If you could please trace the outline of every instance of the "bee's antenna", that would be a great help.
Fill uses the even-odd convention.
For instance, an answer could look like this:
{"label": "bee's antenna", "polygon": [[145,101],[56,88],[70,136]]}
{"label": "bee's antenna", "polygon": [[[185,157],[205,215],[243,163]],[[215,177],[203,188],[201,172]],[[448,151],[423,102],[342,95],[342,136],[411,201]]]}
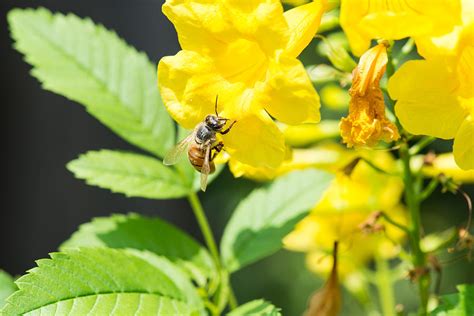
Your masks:
{"label": "bee's antenna", "polygon": [[219,117],[217,109],[218,105],[218,95],[216,95],[215,104],[215,113],[217,117]]}

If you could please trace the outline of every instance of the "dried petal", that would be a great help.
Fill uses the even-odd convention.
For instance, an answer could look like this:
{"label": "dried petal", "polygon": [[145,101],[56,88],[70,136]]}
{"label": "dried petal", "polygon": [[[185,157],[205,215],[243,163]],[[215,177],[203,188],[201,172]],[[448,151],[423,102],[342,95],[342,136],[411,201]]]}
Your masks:
{"label": "dried petal", "polygon": [[381,140],[388,142],[395,141],[400,137],[396,126],[385,117],[385,106],[383,94],[379,84],[381,78],[385,72],[387,61],[387,53],[385,44],[381,43],[367,51],[361,58],[358,66],[354,69],[353,76],[352,86],[349,92],[351,99],[349,107],[349,116],[341,120],[340,127],[343,141],[348,147],[359,146],[374,146]]}

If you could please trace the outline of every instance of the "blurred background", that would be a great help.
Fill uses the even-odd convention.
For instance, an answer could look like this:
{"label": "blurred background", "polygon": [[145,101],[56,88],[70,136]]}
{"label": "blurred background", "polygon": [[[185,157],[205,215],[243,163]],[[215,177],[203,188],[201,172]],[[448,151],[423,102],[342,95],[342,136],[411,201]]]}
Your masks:
{"label": "blurred background", "polygon": [[[81,17],[89,17],[94,21],[114,30],[130,44],[143,51],[156,63],[163,56],[175,54],[179,49],[174,28],[161,12],[162,0],[142,0],[20,1],[2,0],[0,4],[1,13],[0,38],[3,121],[2,128],[4,155],[4,187],[1,191],[2,208],[0,212],[0,268],[14,275],[22,274],[28,269],[34,267],[34,260],[45,257],[74,232],[80,224],[88,221],[93,217],[119,213],[135,212],[164,218],[201,240],[192,212],[184,200],[154,201],[136,198],[129,198],[87,185],[73,177],[65,168],[65,164],[84,152],[101,148],[118,149],[137,151],[85,112],[81,106],[62,97],[42,90],[38,81],[29,75],[30,66],[23,61],[21,55],[13,50],[6,20],[7,11],[15,7],[32,7],[43,6],[51,10],[65,13],[71,12]],[[280,252],[235,274],[232,279],[240,302],[262,297],[282,308],[285,315],[299,315],[304,311],[309,295],[322,285],[323,281],[306,270],[304,255],[285,251]],[[202,197],[205,208],[218,239],[221,234],[225,223],[237,203],[258,185],[250,181],[234,178],[226,169]],[[468,215],[463,197],[438,192],[423,205],[423,218],[426,234],[464,222]],[[446,265],[443,271],[441,293],[455,292],[455,284],[474,282],[474,265],[463,259]],[[397,301],[408,307],[414,306],[415,286],[404,280],[397,286]],[[345,315],[364,315],[359,306],[349,297],[344,297]],[[315,46],[311,44],[302,55],[306,65],[316,64]],[[439,142],[434,145],[438,151],[449,151],[451,142]],[[466,186],[464,190],[474,196],[474,186]]]}

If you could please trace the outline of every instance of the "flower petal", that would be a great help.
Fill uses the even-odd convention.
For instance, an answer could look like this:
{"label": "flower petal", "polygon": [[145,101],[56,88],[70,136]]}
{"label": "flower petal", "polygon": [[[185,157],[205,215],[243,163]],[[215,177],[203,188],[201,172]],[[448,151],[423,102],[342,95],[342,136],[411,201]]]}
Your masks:
{"label": "flower petal", "polygon": [[287,45],[286,52],[290,57],[297,57],[311,41],[316,33],[321,21],[321,18],[325,10],[327,4],[327,0],[317,0],[310,3],[296,7],[285,12],[284,16],[289,27],[290,38]]}
{"label": "flower petal", "polygon": [[280,54],[278,60],[270,61],[269,72],[267,76],[267,80],[256,89],[256,94],[257,102],[263,106],[268,113],[280,121],[289,124],[312,123],[320,121],[320,99],[309,78],[303,65],[295,58],[290,58]]}
{"label": "flower petal", "polygon": [[219,50],[229,42],[237,38],[237,33],[224,15],[222,10],[220,1],[196,0],[167,0],[162,8],[163,12],[175,26],[180,44],[183,49],[196,51],[204,54],[210,50]]}
{"label": "flower petal", "polygon": [[459,95],[465,98],[470,98],[474,97],[474,37],[469,44],[471,45],[465,47],[460,54],[457,69],[460,85],[458,92],[459,92]]}
{"label": "flower petal", "polygon": [[241,35],[245,38],[251,38],[259,43],[262,49],[268,53],[272,52],[279,48],[284,48],[288,40],[288,27],[283,16],[283,8],[281,2],[278,0],[222,0],[222,4],[221,9],[226,18]]}
{"label": "flower petal", "polygon": [[[418,52],[423,57],[427,58],[439,55],[454,55],[457,53],[458,43],[461,37],[463,28],[462,26],[456,26],[453,31],[445,35],[436,37],[430,36],[423,36],[415,38]],[[465,26],[474,22],[474,1],[470,0],[461,0],[462,24]],[[471,44],[474,39],[470,39]]]}
{"label": "flower petal", "polygon": [[230,154],[232,158],[249,165],[256,167],[263,167],[276,168],[283,162],[286,149],[282,132],[277,127],[270,117],[265,113],[258,113],[240,117],[229,134],[223,135],[225,150]]}
{"label": "flower petal", "polygon": [[[459,129],[455,138],[453,149],[454,157],[457,164],[460,168],[465,170],[474,169],[474,121],[472,116],[470,114],[462,124]],[[474,99],[472,105],[474,109]]]}
{"label": "flower petal", "polygon": [[361,1],[357,0],[342,0],[340,22],[349,39],[350,44],[354,54],[360,56],[369,46],[371,39],[378,39],[395,40],[407,37],[412,37],[428,35],[433,36],[441,35],[451,31],[455,25],[460,23],[461,18],[460,1],[446,0],[406,0],[402,1],[396,0],[388,0],[384,1],[376,0]]}
{"label": "flower petal", "polygon": [[225,106],[229,104],[228,100],[241,91],[240,85],[235,84],[231,84],[225,80],[216,72],[212,62],[209,58],[194,52],[183,50],[174,56],[161,58],[158,68],[158,81],[163,101],[168,111],[179,124],[188,129],[193,129],[196,125],[202,121],[207,114],[214,113],[214,102],[217,94],[219,96],[219,111],[225,111]]}
{"label": "flower petal", "polygon": [[467,114],[461,105],[457,97],[452,94],[457,85],[457,81],[449,66],[439,60],[423,61],[419,60],[406,62],[390,79],[388,84],[388,88],[391,98],[398,100],[395,107],[396,114],[403,126],[411,133],[419,135],[430,135],[441,138],[448,139],[453,138]]}

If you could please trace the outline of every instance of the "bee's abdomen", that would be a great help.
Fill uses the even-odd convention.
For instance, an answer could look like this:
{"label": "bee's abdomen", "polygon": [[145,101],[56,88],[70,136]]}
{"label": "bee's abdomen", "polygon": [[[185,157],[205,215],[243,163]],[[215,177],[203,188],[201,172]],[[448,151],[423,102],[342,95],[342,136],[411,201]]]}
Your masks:
{"label": "bee's abdomen", "polygon": [[[189,148],[188,155],[188,157],[190,162],[197,171],[201,172],[204,162],[205,156],[205,152],[204,152],[200,149],[198,145],[194,145]],[[213,173],[215,170],[215,166],[214,164],[211,160],[209,163],[210,169],[210,173]]]}

